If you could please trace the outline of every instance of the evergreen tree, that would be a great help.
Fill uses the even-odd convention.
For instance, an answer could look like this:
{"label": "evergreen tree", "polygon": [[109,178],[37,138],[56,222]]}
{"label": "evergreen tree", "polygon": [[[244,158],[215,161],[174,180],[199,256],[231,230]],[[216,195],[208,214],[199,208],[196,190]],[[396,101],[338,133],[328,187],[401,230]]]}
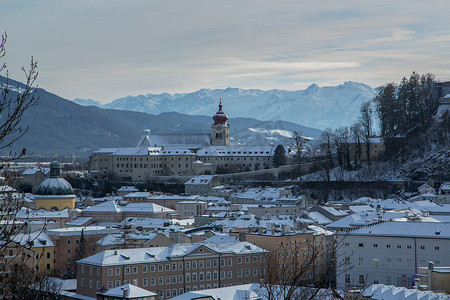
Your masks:
{"label": "evergreen tree", "polygon": [[272,163],[275,166],[273,167],[278,167],[284,165],[286,165],[287,161],[287,158],[285,149],[282,145],[278,145],[275,150],[274,153]]}

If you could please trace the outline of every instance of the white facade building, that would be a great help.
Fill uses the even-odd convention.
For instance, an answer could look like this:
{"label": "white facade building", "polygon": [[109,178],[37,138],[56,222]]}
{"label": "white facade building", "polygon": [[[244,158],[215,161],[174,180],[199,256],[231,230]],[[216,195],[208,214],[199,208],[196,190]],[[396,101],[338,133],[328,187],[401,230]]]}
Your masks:
{"label": "white facade building", "polygon": [[380,222],[339,234],[343,239],[342,247],[338,249],[338,260],[344,262],[337,272],[337,282],[338,288],[355,287],[365,287],[373,283],[377,283],[410,288],[414,285],[415,276],[418,272],[420,267],[428,266],[428,261],[434,261],[437,266],[450,266],[450,224],[441,222]]}

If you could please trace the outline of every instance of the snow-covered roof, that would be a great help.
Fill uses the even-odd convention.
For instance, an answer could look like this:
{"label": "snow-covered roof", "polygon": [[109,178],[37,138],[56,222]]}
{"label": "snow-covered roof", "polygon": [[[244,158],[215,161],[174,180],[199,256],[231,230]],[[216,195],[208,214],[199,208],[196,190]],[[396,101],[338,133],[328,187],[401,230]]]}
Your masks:
{"label": "snow-covered roof", "polygon": [[144,145],[148,145],[151,147],[162,147],[160,146],[176,148],[175,147],[179,146],[192,149],[195,148],[200,148],[210,146],[210,138],[211,138],[209,133],[193,133],[189,134],[151,134],[142,138],[138,143],[138,146]]}
{"label": "snow-covered roof", "polygon": [[258,293],[259,286],[256,286],[256,284],[246,284],[242,285],[239,285],[219,288],[194,291],[191,291],[175,297],[171,298],[171,300],[183,300],[206,299],[210,299],[207,297],[212,297],[212,299],[217,299],[240,300],[257,300],[261,299]]}
{"label": "snow-covered roof", "polygon": [[369,226],[366,226],[355,229],[345,233],[349,235],[382,236],[409,237],[437,238],[436,239],[450,239],[450,224],[441,222],[383,222]]}
{"label": "snow-covered roof", "polygon": [[185,184],[186,185],[207,185],[212,181],[213,177],[212,175],[198,175],[200,176],[196,176],[188,180]]}
{"label": "snow-covered roof", "polygon": [[80,260],[77,263],[81,263],[100,266],[109,266],[129,264],[158,262],[165,261],[170,261],[171,258],[179,257],[183,257],[202,247],[218,253],[227,254],[225,253],[240,254],[254,254],[267,252],[263,249],[248,242],[205,243],[207,242],[202,242],[200,243],[179,243],[166,247],[156,247],[146,248],[128,249],[108,250],[101,252]]}
{"label": "snow-covered roof", "polygon": [[388,221],[403,217],[405,214],[402,212],[384,212],[380,214],[373,212],[359,212],[345,217],[341,219],[331,223],[326,226],[327,228],[344,229],[349,229],[362,226],[373,223],[378,222],[380,219],[384,221]]}
{"label": "snow-covered roof", "polygon": [[122,225],[133,225],[136,227],[141,227],[144,229],[158,228],[162,228],[166,226],[167,224],[171,224],[169,220],[164,218],[144,218],[128,217],[121,222]]}
{"label": "snow-covered roof", "polygon": [[308,217],[315,221],[319,224],[324,225],[332,223],[333,221],[321,214],[322,213],[316,212],[308,212]]}
{"label": "snow-covered roof", "polygon": [[110,155],[114,156],[140,156],[155,155],[159,155],[160,149],[161,148],[142,147],[144,148],[118,148]]}
{"label": "snow-covered roof", "polygon": [[129,203],[125,205],[121,205],[114,201],[107,201],[85,209],[84,208],[83,212],[108,212],[112,213],[133,212],[139,212],[156,213],[154,214],[163,213],[174,213],[175,211],[171,209],[152,203]]}
{"label": "snow-covered roof", "polygon": [[64,209],[60,211],[50,211],[42,209],[38,210],[34,210],[23,208],[22,208],[16,213],[16,218],[21,219],[52,219],[65,218],[69,218],[69,216],[68,209]]}
{"label": "snow-covered roof", "polygon": [[355,213],[364,212],[374,212],[376,209],[369,205],[357,205],[353,206],[349,206],[349,210]]}
{"label": "snow-covered roof", "polygon": [[32,169],[27,169],[23,171],[22,175],[33,175],[39,172],[40,172],[45,175],[47,175],[50,170],[50,168],[30,168]]}
{"label": "snow-covered roof", "polygon": [[47,230],[48,235],[51,236],[77,236],[81,235],[82,230],[84,235],[95,235],[106,234],[104,235],[111,233],[119,232],[119,229],[115,228],[108,228],[104,226],[88,226],[86,227],[70,227],[62,228]]}
{"label": "snow-covered roof", "polygon": [[[115,234],[110,234],[97,241],[97,244],[104,247],[109,246],[123,245],[125,241],[124,242],[124,237],[122,233],[117,233]],[[144,240],[148,241],[154,239],[157,235],[158,237],[158,233],[152,233],[148,234],[136,232],[134,233],[127,233],[126,235],[126,239],[139,240]]]}
{"label": "snow-covered roof", "polygon": [[14,236],[13,241],[21,245],[26,247],[37,248],[53,247],[54,245],[52,241],[46,232],[42,230],[38,230],[30,233],[20,233]]}
{"label": "snow-covered roof", "polygon": [[103,153],[108,154],[108,153],[110,154],[116,151],[119,148],[101,148],[98,150],[93,152],[96,153]]}
{"label": "snow-covered roof", "polygon": [[82,226],[94,218],[92,217],[78,217],[70,221],[66,222],[66,225],[71,226]]}
{"label": "snow-covered roof", "polygon": [[442,293],[436,293],[429,291],[421,291],[417,289],[408,289],[404,287],[398,287],[391,285],[376,284],[372,284],[363,291],[363,296],[370,298],[368,299],[399,300],[442,300],[446,300],[450,299],[450,295],[446,295]]}
{"label": "snow-covered roof", "polygon": [[137,198],[146,198],[152,195],[154,193],[150,192],[132,192],[128,194],[122,197],[125,198],[132,198],[130,197]]}
{"label": "snow-covered roof", "polygon": [[172,200],[189,201],[193,201],[195,200],[200,196],[196,195],[172,195],[167,194],[163,195],[154,195],[149,198],[150,202],[152,200]]}
{"label": "snow-covered roof", "polygon": [[117,190],[120,192],[135,192],[140,191],[134,186],[123,186]]}
{"label": "snow-covered roof", "polygon": [[267,156],[273,156],[274,151],[276,147],[270,146],[212,146],[204,148],[197,150],[197,156],[201,157],[204,156],[247,156],[245,157],[252,156],[256,157]]}
{"label": "snow-covered roof", "polygon": [[[124,284],[126,285],[119,286],[111,289],[104,293],[99,293],[102,295],[110,297],[116,297],[122,299],[130,299],[148,297],[157,296],[157,294],[153,292],[147,290],[131,284]],[[124,291],[125,291],[126,295],[124,298]]]}
{"label": "snow-covered roof", "polygon": [[239,240],[235,237],[231,236],[227,234],[217,234],[205,240],[204,242],[211,243],[216,243],[231,242],[235,242]]}

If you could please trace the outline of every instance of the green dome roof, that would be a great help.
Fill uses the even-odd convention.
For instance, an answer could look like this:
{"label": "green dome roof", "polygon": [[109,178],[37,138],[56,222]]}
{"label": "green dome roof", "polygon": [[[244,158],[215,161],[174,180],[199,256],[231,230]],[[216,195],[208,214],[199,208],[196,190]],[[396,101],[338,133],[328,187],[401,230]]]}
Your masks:
{"label": "green dome roof", "polygon": [[64,179],[60,177],[52,177],[45,179],[38,187],[36,195],[73,195],[74,193],[72,187],[69,182],[68,182]]}
{"label": "green dome roof", "polygon": [[44,180],[38,187],[37,191],[37,195],[46,195],[44,196],[53,195],[74,195],[72,187],[69,182],[64,179],[60,177],[60,165],[57,161],[53,161],[50,165],[50,177]]}

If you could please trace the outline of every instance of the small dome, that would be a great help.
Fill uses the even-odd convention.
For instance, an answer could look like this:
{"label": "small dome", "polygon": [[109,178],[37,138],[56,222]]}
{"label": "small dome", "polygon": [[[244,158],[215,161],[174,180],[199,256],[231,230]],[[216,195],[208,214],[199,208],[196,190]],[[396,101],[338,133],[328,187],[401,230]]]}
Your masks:
{"label": "small dome", "polygon": [[69,182],[64,179],[60,177],[60,165],[57,161],[53,161],[50,165],[50,177],[44,180],[38,187],[37,191],[37,195],[74,195],[72,187]]}
{"label": "small dome", "polygon": [[73,195],[74,193],[72,187],[69,182],[68,182],[64,179],[60,177],[52,177],[45,179],[38,187],[36,195],[46,195],[44,196],[53,195]]}
{"label": "small dome", "polygon": [[214,125],[219,124],[226,124],[227,120],[228,120],[228,116],[222,111],[222,105],[220,100],[219,109],[213,117],[214,123]]}

